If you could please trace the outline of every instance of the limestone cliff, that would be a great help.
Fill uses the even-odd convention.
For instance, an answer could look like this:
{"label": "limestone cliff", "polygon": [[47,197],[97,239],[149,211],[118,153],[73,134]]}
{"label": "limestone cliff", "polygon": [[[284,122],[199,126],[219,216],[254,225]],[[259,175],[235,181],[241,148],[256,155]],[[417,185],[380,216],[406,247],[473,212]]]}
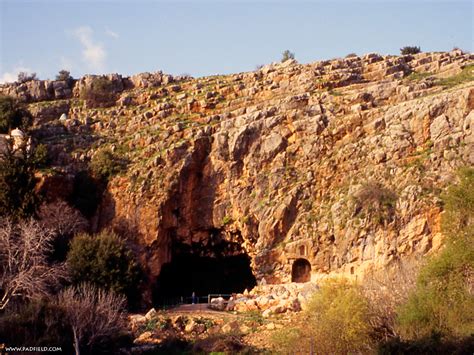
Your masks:
{"label": "limestone cliff", "polygon": [[[61,93],[46,97],[50,101],[32,102],[31,95],[23,95],[35,117],[40,133],[37,138],[48,143],[58,173],[71,174],[85,166],[98,147],[107,146],[128,158],[130,163],[126,173],[111,180],[94,219],[96,229],[111,225],[140,246],[141,259],[152,282],[159,275],[162,265],[172,259],[175,242],[212,254],[212,246],[224,240],[232,243],[223,253],[248,253],[256,279],[274,283],[291,281],[293,263],[298,259],[307,259],[313,279],[331,273],[362,275],[371,268],[381,269],[401,259],[422,256],[439,248],[442,240],[439,225],[441,207],[439,194],[450,181],[457,167],[474,164],[474,56],[457,51],[446,53],[425,53],[402,57],[371,54],[317,62],[303,65],[291,60],[265,66],[254,72],[199,78],[165,76],[161,73],[140,75],[130,78],[115,77],[117,101],[115,106],[102,109],[87,109],[78,98],[79,86],[87,85],[87,76],[76,83],[76,87],[61,100]],[[69,114],[65,123],[57,123],[61,113]],[[14,89],[3,87],[0,91],[12,93]]]}

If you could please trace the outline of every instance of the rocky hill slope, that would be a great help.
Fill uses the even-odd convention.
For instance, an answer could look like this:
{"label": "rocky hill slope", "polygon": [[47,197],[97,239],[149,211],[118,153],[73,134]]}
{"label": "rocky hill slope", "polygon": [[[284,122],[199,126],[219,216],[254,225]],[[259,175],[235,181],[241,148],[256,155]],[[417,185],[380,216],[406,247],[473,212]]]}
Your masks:
{"label": "rocky hill slope", "polygon": [[[129,160],[128,171],[111,179],[93,220],[95,230],[110,225],[135,243],[152,285],[159,275],[162,265],[172,260],[178,248],[186,247],[189,253],[211,256],[218,252],[227,255],[247,254],[250,258],[252,270],[258,281],[274,283],[313,279],[329,274],[362,275],[372,269],[382,269],[400,260],[422,256],[439,248],[442,242],[439,224],[441,209],[439,195],[459,166],[474,164],[474,56],[457,51],[446,53],[425,53],[402,57],[371,54],[317,62],[301,65],[292,60],[265,66],[254,72],[200,78],[174,77],[160,73],[138,75],[128,78],[110,75],[117,101],[109,108],[88,108],[80,98],[81,90],[91,85],[95,77],[85,76],[71,88],[60,82],[33,82],[0,87],[0,91],[26,101],[35,118],[37,140],[47,144],[55,168],[44,176],[43,187],[49,198],[67,198],[74,173],[85,168],[95,152],[106,147]],[[58,120],[62,113],[68,114],[65,121]]]}

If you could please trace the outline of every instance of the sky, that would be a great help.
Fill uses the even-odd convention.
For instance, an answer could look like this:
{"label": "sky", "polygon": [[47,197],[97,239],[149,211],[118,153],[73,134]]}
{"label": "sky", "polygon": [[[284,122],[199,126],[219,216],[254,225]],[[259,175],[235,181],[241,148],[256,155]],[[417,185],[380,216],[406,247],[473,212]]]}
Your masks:
{"label": "sky", "polygon": [[126,1],[98,0],[0,0],[0,82],[14,81],[19,71],[35,72],[40,79],[53,79],[60,69],[69,70],[74,77],[90,74],[119,73],[123,75],[159,71],[176,75],[189,74],[195,77],[255,70],[256,66],[279,61],[283,50],[290,49],[301,64],[344,56],[350,53],[362,54],[373,52],[384,54],[398,54],[401,46],[412,45],[420,46],[423,51],[445,51],[458,47],[469,52],[473,51],[474,1],[401,0],[397,1],[379,0],[273,1],[269,0],[251,1],[202,0],[172,1],[130,0]]}

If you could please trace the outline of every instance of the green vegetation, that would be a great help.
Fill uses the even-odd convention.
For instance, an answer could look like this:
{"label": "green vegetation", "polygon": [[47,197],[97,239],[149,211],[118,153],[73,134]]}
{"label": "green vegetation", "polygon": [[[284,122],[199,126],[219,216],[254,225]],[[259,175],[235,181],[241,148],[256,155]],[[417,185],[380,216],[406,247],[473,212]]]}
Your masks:
{"label": "green vegetation", "polygon": [[84,234],[77,235],[71,242],[69,252],[67,256],[67,263],[72,279],[75,284],[79,284],[83,282],[89,282],[107,290],[111,290],[117,293],[127,295],[130,301],[132,295],[136,293],[140,277],[140,271],[132,253],[127,247],[124,241],[111,231],[106,230],[97,235],[92,236]]}
{"label": "green vegetation", "polygon": [[6,150],[0,154],[0,158],[3,162],[0,165],[0,216],[8,216],[14,219],[19,219],[28,217],[34,215],[39,205],[40,199],[35,190],[37,180],[34,175],[36,170],[45,165],[47,152],[45,146],[41,145],[28,151],[25,147],[15,151],[11,146],[7,145]]}
{"label": "green vegetation", "polygon": [[402,47],[400,50],[401,55],[410,55],[417,54],[421,52],[421,48],[418,46],[404,46],[406,47]]}
{"label": "green vegetation", "polygon": [[116,175],[125,171],[127,164],[126,160],[121,159],[117,156],[109,149],[102,149],[95,154],[92,159],[90,163],[90,168],[94,176],[101,179],[105,181]]}
{"label": "green vegetation", "polygon": [[223,217],[222,221],[222,225],[224,225],[224,226],[229,224],[233,222],[233,220],[231,216],[226,215],[226,216]]}
{"label": "green vegetation", "polygon": [[30,120],[30,115],[14,98],[4,95],[0,95],[0,133],[8,133],[11,129],[17,128],[26,129],[29,124]]}
{"label": "green vegetation", "polygon": [[409,297],[407,302],[400,307],[398,314],[398,325],[400,334],[406,339],[415,340],[430,337],[433,333],[449,339],[467,337],[474,333],[474,299],[472,295],[472,275],[474,267],[474,169],[461,169],[459,174],[460,182],[456,185],[450,187],[442,197],[445,205],[445,213],[442,220],[443,231],[447,238],[445,247],[440,254],[431,258],[421,270],[417,282],[416,288]]}
{"label": "green vegetation", "polygon": [[458,85],[468,82],[473,81],[474,79],[474,65],[467,65],[459,74],[446,78],[439,79],[436,81],[436,85],[439,85],[444,87],[445,88],[451,88]]}
{"label": "green vegetation", "polygon": [[295,59],[295,54],[289,50],[285,50],[282,54],[282,57],[281,62],[284,62],[291,59]]}
{"label": "green vegetation", "polygon": [[300,352],[305,353],[310,353],[310,349],[316,350],[317,353],[326,354],[366,353],[370,350],[372,345],[370,340],[371,328],[369,322],[369,305],[359,286],[344,279],[337,280],[327,280],[309,302],[308,307],[304,314],[305,318],[303,324],[296,328],[284,330],[276,333],[274,339],[277,349],[284,353]]}
{"label": "green vegetation", "polygon": [[71,76],[69,71],[62,69],[64,70],[60,70],[55,79],[59,81],[66,81],[67,85],[71,87],[74,82],[74,78]]}
{"label": "green vegetation", "polygon": [[419,81],[423,79],[427,78],[433,75],[432,73],[428,72],[412,72],[412,73],[408,75],[405,79],[409,81]]}

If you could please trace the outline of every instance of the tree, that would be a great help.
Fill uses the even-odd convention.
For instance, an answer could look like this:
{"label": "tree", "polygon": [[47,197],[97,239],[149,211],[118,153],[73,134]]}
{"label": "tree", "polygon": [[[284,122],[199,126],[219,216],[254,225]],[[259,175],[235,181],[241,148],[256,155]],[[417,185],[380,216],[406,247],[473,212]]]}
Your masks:
{"label": "tree", "polygon": [[421,48],[418,46],[405,46],[400,49],[401,54],[404,55],[410,55],[417,54],[421,52]]}
{"label": "tree", "polygon": [[52,251],[53,234],[32,219],[14,224],[9,219],[1,218],[0,223],[0,290],[1,294],[0,309],[4,309],[14,296],[29,299],[36,299],[50,294],[52,288],[56,286],[60,280],[66,278],[65,268],[61,265],[49,265],[47,260],[49,255]]}
{"label": "tree", "polygon": [[48,229],[55,235],[54,244],[54,251],[52,255],[52,260],[57,260],[61,261],[65,260],[67,254],[69,243],[73,236],[87,231],[89,227],[89,223],[85,217],[77,210],[62,200],[58,200],[56,201],[42,204],[39,209],[38,212],[39,221],[43,227]]}
{"label": "tree", "polygon": [[285,50],[282,54],[282,57],[281,62],[284,62],[291,59],[295,59],[295,57],[294,53],[289,50]]}
{"label": "tree", "polygon": [[97,152],[93,157],[90,164],[90,167],[94,176],[103,180],[106,181],[112,177],[122,172],[126,169],[127,162],[123,159],[121,159],[114,154],[110,149],[102,149]]}
{"label": "tree", "polygon": [[74,81],[74,78],[71,76],[69,71],[64,69],[62,70],[60,70],[55,79],[59,81],[64,81],[68,84],[67,85],[71,87]]}
{"label": "tree", "polygon": [[70,248],[67,257],[67,263],[73,282],[77,284],[88,282],[108,290],[111,290],[117,293],[130,296],[134,294],[139,281],[139,269],[132,254],[123,240],[111,231],[106,230],[95,236],[83,234],[78,235],[71,241]]}
{"label": "tree", "polygon": [[38,216],[42,225],[51,231],[57,236],[70,236],[85,231],[88,226],[88,221],[82,216],[80,212],[70,206],[64,200],[58,200],[53,202],[41,205],[38,212]]}
{"label": "tree", "polygon": [[124,309],[125,301],[124,297],[96,287],[90,284],[82,284],[75,287],[70,287],[61,292],[58,297],[58,305],[62,308],[65,313],[66,319],[72,330],[74,341],[74,347],[76,355],[80,354],[81,348],[87,348],[91,350],[95,347],[109,343],[113,343],[118,337],[124,329]]}
{"label": "tree", "polygon": [[0,133],[7,133],[11,130],[15,128],[20,128],[25,129],[29,124],[31,116],[14,98],[4,95],[0,95]]}
{"label": "tree", "polygon": [[45,164],[47,151],[45,146],[40,145],[34,149],[29,149],[25,146],[15,150],[10,142],[6,147],[4,151],[0,152],[0,216],[8,216],[14,219],[20,219],[34,215],[39,203],[39,197],[35,191],[36,183],[35,170]]}
{"label": "tree", "polygon": [[20,83],[25,83],[29,81],[38,80],[37,77],[36,73],[19,72],[18,74],[17,81]]}

